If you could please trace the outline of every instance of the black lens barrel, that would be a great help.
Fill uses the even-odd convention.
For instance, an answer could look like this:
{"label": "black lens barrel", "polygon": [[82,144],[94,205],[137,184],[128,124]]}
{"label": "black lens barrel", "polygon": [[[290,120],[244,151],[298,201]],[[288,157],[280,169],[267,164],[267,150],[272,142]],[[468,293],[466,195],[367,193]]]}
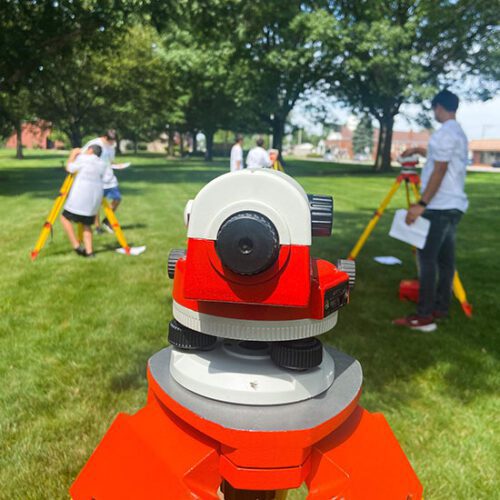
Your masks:
{"label": "black lens barrel", "polygon": [[216,250],[222,264],[234,272],[241,275],[252,275],[260,273],[269,268],[277,260],[279,253],[279,236],[274,224],[265,216],[255,211],[243,211],[235,214],[226,219],[219,229],[216,242]]}

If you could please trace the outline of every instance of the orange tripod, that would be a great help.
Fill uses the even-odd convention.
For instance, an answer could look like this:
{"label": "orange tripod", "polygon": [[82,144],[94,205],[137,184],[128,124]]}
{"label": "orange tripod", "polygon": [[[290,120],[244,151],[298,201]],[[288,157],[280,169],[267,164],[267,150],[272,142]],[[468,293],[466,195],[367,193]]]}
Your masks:
{"label": "orange tripod", "polygon": [[[420,197],[419,191],[420,183],[420,178],[417,172],[413,169],[405,170],[403,169],[401,173],[396,179],[393,185],[375,212],[356,243],[349,254],[348,259],[355,260],[361,250],[380,219],[391,200],[404,180],[405,185],[406,197],[408,208],[411,204],[411,199],[410,188],[413,193],[415,201],[418,201]],[[472,317],[472,305],[468,302],[465,290],[462,284],[457,271],[456,270],[453,281],[453,291],[456,297],[459,301],[464,312],[468,317]]]}
{"label": "orange tripod", "polygon": [[309,400],[277,406],[252,406],[218,401],[201,396],[184,388],[173,379],[169,370],[172,347],[155,354],[148,362],[149,391],[146,406],[132,416],[120,413],[70,489],[73,500],[156,499],[245,499],[250,500],[284,498],[287,489],[299,487],[304,481],[309,489],[308,499],[322,500],[336,498],[356,500],[373,499],[421,499],[422,487],[383,415],[370,413],[357,404],[361,393],[362,374],[359,362],[349,356],[331,348],[327,348],[335,363],[335,381],[326,392]]}

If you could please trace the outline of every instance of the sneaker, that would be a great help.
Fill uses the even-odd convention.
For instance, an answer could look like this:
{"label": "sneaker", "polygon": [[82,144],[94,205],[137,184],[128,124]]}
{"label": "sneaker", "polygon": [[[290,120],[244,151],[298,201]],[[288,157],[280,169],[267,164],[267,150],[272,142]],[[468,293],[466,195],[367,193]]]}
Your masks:
{"label": "sneaker", "polygon": [[87,253],[85,252],[84,256],[87,258],[94,258],[96,257],[95,253],[91,252],[93,253]]}
{"label": "sneaker", "polygon": [[415,315],[411,315],[406,317],[396,319],[391,322],[395,325],[408,327],[413,330],[416,330],[424,332],[431,332],[436,330],[437,326],[434,321],[434,316],[427,317],[423,317]]}
{"label": "sneaker", "polygon": [[86,256],[86,252],[83,246],[79,246],[75,248],[74,247],[74,251],[80,256]]}
{"label": "sneaker", "polygon": [[102,225],[103,229],[107,231],[108,233],[113,234],[114,232],[114,231],[110,223],[107,218],[102,221]]}

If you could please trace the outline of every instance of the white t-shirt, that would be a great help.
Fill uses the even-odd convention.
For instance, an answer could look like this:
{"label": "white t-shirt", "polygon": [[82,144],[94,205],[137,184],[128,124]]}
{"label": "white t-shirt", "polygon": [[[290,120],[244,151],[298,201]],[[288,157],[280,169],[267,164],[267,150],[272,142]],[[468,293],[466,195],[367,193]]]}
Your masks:
{"label": "white t-shirt", "polygon": [[263,148],[258,146],[251,149],[248,154],[246,160],[247,168],[267,168],[271,167],[272,163],[269,157],[268,152]]}
{"label": "white t-shirt", "polygon": [[115,146],[107,144],[100,137],[90,141],[83,146],[82,153],[86,151],[90,145],[99,145],[102,149],[102,153],[100,157],[108,166],[108,168],[105,173],[103,181],[103,188],[107,189],[119,186],[118,185],[118,181],[111,166],[115,158]]}
{"label": "white t-shirt", "polygon": [[108,167],[104,161],[95,155],[83,154],[79,154],[73,162],[68,165],[68,171],[72,173],[77,173],[65,204],[64,209],[74,214],[86,216],[93,216],[97,214],[103,197],[103,178]]}
{"label": "white t-shirt", "polygon": [[447,170],[438,190],[428,205],[428,209],[442,210],[457,209],[465,213],[468,207],[468,200],[464,190],[468,152],[468,140],[461,127],[456,120],[446,120],[440,129],[433,133],[428,144],[427,160],[423,169],[421,179],[421,192],[424,192],[434,169],[434,161],[448,162]]}
{"label": "white t-shirt", "polygon": [[[243,159],[243,151],[241,146],[239,143],[235,143],[237,144],[234,144],[231,150],[230,159],[230,171],[235,171],[239,169],[243,169],[244,168]],[[238,167],[237,162],[240,161],[239,168]]]}

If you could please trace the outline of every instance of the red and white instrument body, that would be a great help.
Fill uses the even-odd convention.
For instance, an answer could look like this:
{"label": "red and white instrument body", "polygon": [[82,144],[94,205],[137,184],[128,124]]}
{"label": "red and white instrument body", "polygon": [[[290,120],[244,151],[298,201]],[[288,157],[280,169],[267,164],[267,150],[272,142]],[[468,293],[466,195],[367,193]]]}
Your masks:
{"label": "red and white instrument body", "polygon": [[[249,169],[223,175],[206,185],[186,208],[185,218],[188,223],[188,239],[186,256],[178,260],[175,269],[173,296],[173,312],[175,319],[190,329],[212,335],[236,339],[269,341],[292,340],[322,334],[336,325],[338,307],[334,307],[334,301],[348,303],[348,275],[325,260],[311,258],[310,249],[312,238],[311,214],[308,196],[299,184],[285,173],[264,169]],[[268,218],[276,228],[279,238],[279,255],[269,269],[254,275],[241,275],[224,266],[217,252],[217,237],[220,228],[229,217],[240,212],[256,212]]]}

